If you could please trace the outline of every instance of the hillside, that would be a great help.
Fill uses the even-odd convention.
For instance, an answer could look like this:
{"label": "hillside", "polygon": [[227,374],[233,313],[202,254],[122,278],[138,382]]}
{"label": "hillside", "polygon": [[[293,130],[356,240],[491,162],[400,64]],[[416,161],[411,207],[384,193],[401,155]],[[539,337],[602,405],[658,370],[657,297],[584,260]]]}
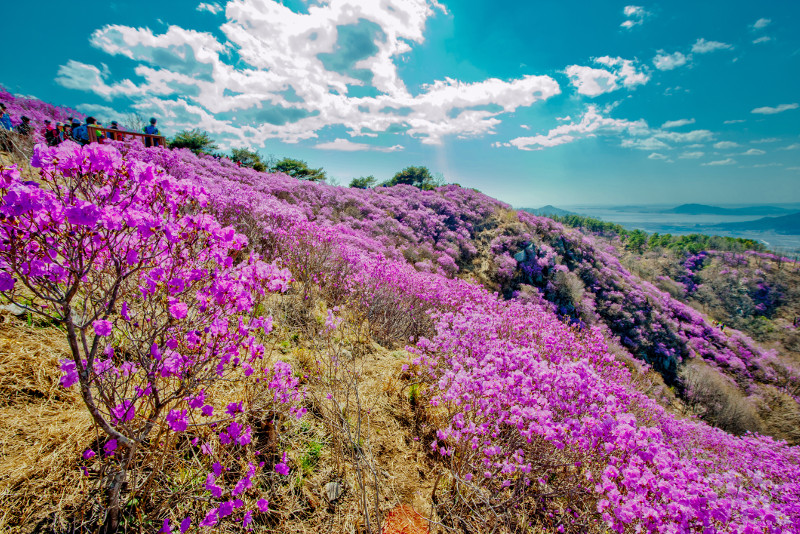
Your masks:
{"label": "hillside", "polygon": [[575,213],[550,205],[546,205],[539,208],[520,208],[519,211],[523,211],[542,216],[553,217],[551,216],[563,217],[571,215],[575,215]]}
{"label": "hillside", "polygon": [[776,217],[764,217],[753,221],[749,221],[734,223],[727,223],[723,225],[718,225],[722,228],[730,230],[772,231],[779,233],[790,234],[795,235],[800,233],[800,212]]}
{"label": "hillside", "polygon": [[781,215],[787,214],[791,211],[784,208],[769,206],[753,206],[738,208],[725,208],[700,204],[684,204],[677,207],[663,211],[666,213],[671,213],[695,215],[718,215],[741,216],[758,216]]}
{"label": "hillside", "polygon": [[476,532],[798,531],[800,520],[800,452],[797,431],[800,376],[786,355],[763,347],[743,332],[721,327],[689,304],[694,297],[666,291],[629,267],[621,240],[586,234],[453,184],[425,192],[410,185],[360,190],[302,181],[237,166],[228,160],[120,142],[82,147],[68,141],[55,148],[35,145],[29,167],[4,165],[0,173],[0,293],[28,311],[23,321],[4,314],[0,426],[5,443],[0,473],[1,526],[11,532],[97,530],[185,531],[206,527],[218,531],[384,531],[397,505],[407,505],[430,520],[430,530]]}

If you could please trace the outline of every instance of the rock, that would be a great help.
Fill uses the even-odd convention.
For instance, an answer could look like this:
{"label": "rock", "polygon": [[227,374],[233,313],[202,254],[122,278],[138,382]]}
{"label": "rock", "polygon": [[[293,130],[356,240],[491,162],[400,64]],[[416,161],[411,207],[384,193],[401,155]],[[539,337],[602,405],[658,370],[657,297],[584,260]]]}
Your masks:
{"label": "rock", "polygon": [[10,313],[16,316],[22,316],[29,312],[25,309],[13,303],[8,303],[10,304],[0,305],[0,311],[5,311]]}
{"label": "rock", "polygon": [[341,484],[337,482],[329,482],[324,486],[325,495],[329,502],[332,503],[339,499],[343,493],[344,490]]}

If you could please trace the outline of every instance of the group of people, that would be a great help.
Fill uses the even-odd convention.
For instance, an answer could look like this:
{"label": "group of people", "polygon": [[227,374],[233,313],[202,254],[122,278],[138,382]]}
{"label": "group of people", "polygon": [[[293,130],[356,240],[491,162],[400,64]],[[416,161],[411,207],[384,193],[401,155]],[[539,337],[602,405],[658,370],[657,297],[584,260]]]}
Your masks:
{"label": "group of people", "polygon": [[[86,146],[90,141],[90,128],[102,128],[102,124],[90,116],[82,123],[78,118],[68,117],[67,122],[53,122],[45,119],[43,133],[45,141],[49,146],[56,146],[67,139]],[[28,116],[21,116],[19,125],[14,126],[4,104],[0,102],[0,130],[13,131],[23,136],[29,136],[33,131],[33,127]],[[122,130],[117,121],[111,121],[110,126],[106,131],[95,131],[95,139],[122,140]],[[157,119],[150,118],[149,124],[143,129],[143,133],[154,136],[160,135],[157,126]],[[145,137],[145,146],[149,147],[157,145],[151,137]],[[115,130],[121,132],[116,134]]]}

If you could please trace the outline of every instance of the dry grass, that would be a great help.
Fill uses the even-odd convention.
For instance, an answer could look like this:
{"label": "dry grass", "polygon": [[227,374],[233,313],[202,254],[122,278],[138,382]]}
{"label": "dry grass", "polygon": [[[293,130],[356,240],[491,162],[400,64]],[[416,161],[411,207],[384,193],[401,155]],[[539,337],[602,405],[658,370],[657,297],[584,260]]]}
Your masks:
{"label": "dry grass", "polygon": [[77,462],[81,453],[94,437],[89,415],[75,392],[61,388],[58,384],[60,373],[57,360],[68,355],[63,333],[54,328],[34,328],[8,315],[3,315],[0,327],[0,460],[0,532],[29,532],[36,523],[60,521],[85,499],[86,481]]}

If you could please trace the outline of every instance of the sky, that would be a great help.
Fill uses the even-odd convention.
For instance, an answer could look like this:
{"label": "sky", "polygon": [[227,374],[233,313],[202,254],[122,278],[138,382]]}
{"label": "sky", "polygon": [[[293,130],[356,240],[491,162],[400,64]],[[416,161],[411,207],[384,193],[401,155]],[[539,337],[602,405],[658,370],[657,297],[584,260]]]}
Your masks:
{"label": "sky", "polygon": [[0,47],[0,83],[12,92],[71,107],[109,122],[133,112],[158,118],[163,135],[198,127],[210,132],[222,149],[245,146],[270,156],[299,158],[326,170],[332,182],[347,185],[353,177],[372,175],[384,181],[406,166],[422,164],[448,181],[477,189],[514,206],[701,203],[718,204],[800,203],[800,1],[682,1],[632,4],[597,0],[504,2],[469,0],[238,0],[211,2],[172,0],[168,2],[90,2],[79,13],[69,1],[14,2],[3,8],[5,46]]}

